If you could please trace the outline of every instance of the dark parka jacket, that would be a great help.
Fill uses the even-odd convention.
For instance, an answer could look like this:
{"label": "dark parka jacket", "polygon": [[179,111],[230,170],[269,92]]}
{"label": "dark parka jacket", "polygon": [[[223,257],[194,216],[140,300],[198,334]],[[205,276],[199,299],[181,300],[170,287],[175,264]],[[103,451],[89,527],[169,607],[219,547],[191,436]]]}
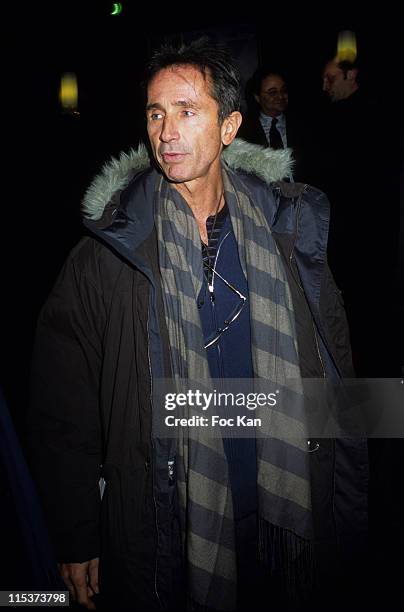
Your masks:
{"label": "dark parka jacket", "polygon": [[[88,233],[71,252],[39,317],[32,369],[32,403],[30,425],[33,470],[37,480],[58,560],[62,562],[81,562],[100,556],[100,592],[145,610],[177,605],[176,598],[181,591],[179,537],[173,487],[169,487],[167,464],[172,448],[151,438],[151,390],[153,377],[170,376],[167,333],[158,279],[158,257],[153,215],[154,190],[157,171],[150,168],[145,148],[110,162],[88,190],[84,204]],[[328,201],[324,194],[311,187],[290,183],[273,183],[290,174],[289,150],[273,151],[236,141],[222,154],[238,190],[243,189],[253,201],[262,200],[279,247],[301,281],[314,325],[310,322],[325,371],[341,376],[352,376],[348,331],[342,301],[325,261],[328,226]],[[323,440],[313,458],[313,510],[318,519],[315,526],[319,555],[332,552],[336,544],[336,455],[334,442]],[[365,458],[356,456],[356,470],[345,469],[344,478],[352,476],[358,523],[364,523],[366,508],[363,503],[366,481]],[[102,476],[107,485],[101,502],[99,482]]]}

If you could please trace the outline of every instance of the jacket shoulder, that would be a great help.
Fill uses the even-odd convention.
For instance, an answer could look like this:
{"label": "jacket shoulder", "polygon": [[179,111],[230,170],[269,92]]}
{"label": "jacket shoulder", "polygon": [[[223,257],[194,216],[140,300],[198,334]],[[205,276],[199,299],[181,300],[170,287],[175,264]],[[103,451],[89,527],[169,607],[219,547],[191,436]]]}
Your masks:
{"label": "jacket shoulder", "polygon": [[62,271],[59,277],[59,281],[64,280],[75,284],[77,288],[85,289],[86,293],[91,288],[101,295],[108,294],[112,292],[117,280],[122,274],[124,268],[130,270],[130,268],[121,257],[95,237],[89,236],[84,236],[72,250],[66,260]]}

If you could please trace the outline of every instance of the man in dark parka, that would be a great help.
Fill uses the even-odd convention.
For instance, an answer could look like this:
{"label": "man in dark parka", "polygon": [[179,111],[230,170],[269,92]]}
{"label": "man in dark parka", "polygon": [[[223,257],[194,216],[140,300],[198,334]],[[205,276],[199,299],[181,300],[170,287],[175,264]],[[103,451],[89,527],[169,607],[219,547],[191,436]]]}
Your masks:
{"label": "man in dark parka", "polygon": [[[151,65],[146,112],[149,137],[155,163],[151,166],[144,146],[111,162],[89,188],[84,203],[86,235],[71,253],[39,317],[33,364],[33,399],[30,419],[33,465],[62,575],[73,597],[92,610],[97,592],[108,605],[138,608],[144,610],[179,609],[189,601],[199,609],[244,609],[251,594],[238,585],[234,600],[231,561],[219,577],[217,567],[201,566],[210,560],[196,548],[184,550],[184,540],[199,541],[193,532],[207,526],[195,516],[213,517],[209,498],[205,507],[190,500],[185,511],[179,500],[184,482],[191,482],[198,464],[173,488],[172,461],[180,468],[180,456],[171,445],[152,436],[152,386],[155,379],[172,376],[178,366],[174,349],[172,308],[167,283],[173,275],[179,286],[189,288],[177,267],[167,270],[165,231],[177,231],[185,215],[192,230],[183,246],[193,254],[183,262],[207,261],[199,292],[191,302],[178,291],[178,309],[190,307],[190,316],[198,315],[190,332],[183,325],[186,351],[195,339],[204,337],[198,348],[202,365],[208,364],[211,375],[221,370],[224,377],[254,377],[254,296],[250,293],[258,263],[257,246],[247,253],[247,270],[244,274],[235,220],[238,209],[247,232],[252,204],[266,230],[269,248],[274,244],[277,269],[291,301],[291,334],[295,334],[296,355],[302,377],[343,377],[352,375],[348,328],[341,299],[326,262],[328,202],[324,194],[308,185],[281,183],[291,172],[290,152],[266,150],[234,140],[242,118],[239,112],[240,83],[231,59],[222,48],[202,41],[179,50],[165,49],[156,54]],[[280,514],[280,523],[266,524],[265,533],[278,533],[297,550],[313,552],[321,576],[325,559],[338,567],[338,548],[348,532],[363,537],[366,530],[366,449],[328,440],[311,440],[310,471],[312,478],[308,511],[314,520],[310,538],[300,537],[297,517],[304,516],[295,489],[288,494],[297,499],[287,516]],[[239,445],[232,456],[226,447],[224,465],[230,475],[223,486],[232,492],[232,534],[236,560],[238,573],[248,572],[243,554],[254,563],[258,591],[266,582],[266,574],[248,544],[251,538],[256,547],[259,503],[244,492],[257,490],[256,480],[250,477],[256,458],[237,474],[237,453],[252,453],[254,447]],[[247,305],[235,324],[218,333],[210,326],[212,309],[235,298],[226,285],[232,284],[244,290]],[[212,267],[223,272],[231,282],[217,286],[216,304],[209,297]],[[228,230],[222,251],[211,241],[216,223]],[[162,221],[160,215],[166,204],[175,205],[182,214]],[[216,555],[221,555],[221,542],[215,531],[211,542]],[[282,487],[276,494],[286,508],[291,503]],[[247,497],[252,500],[246,516],[237,514]],[[189,528],[180,521],[184,510],[194,522]],[[236,354],[228,350],[235,338],[240,349]],[[284,469],[284,479],[296,479],[291,470]],[[283,526],[290,519],[296,530]],[[214,481],[205,491],[208,498]]]}

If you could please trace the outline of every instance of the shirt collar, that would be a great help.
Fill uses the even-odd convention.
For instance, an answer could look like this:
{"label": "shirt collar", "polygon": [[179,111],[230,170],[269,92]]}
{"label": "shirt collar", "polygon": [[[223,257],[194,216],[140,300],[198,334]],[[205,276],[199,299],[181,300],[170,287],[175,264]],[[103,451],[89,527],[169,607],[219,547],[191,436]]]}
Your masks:
{"label": "shirt collar", "polygon": [[[269,116],[265,114],[261,111],[259,117],[261,124],[264,125],[270,126],[272,122],[272,117]],[[282,113],[277,117],[278,121],[277,125],[281,127],[285,126],[285,117],[284,113]]]}

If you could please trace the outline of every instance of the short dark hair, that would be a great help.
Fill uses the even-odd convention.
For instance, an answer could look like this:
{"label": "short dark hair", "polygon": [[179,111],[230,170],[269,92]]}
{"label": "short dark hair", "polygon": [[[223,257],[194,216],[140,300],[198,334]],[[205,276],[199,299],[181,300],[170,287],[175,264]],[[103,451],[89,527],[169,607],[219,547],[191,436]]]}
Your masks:
{"label": "short dark hair", "polygon": [[156,74],[162,69],[176,65],[190,65],[199,70],[204,77],[210,78],[211,84],[211,97],[218,102],[220,123],[234,111],[239,111],[241,102],[241,82],[239,70],[233,59],[229,49],[224,44],[211,42],[206,36],[188,44],[177,47],[171,44],[163,44],[160,49],[154,52],[148,65],[144,85],[145,89]]}
{"label": "short dark hair", "polygon": [[276,66],[264,66],[257,69],[254,73],[249,82],[249,93],[259,95],[261,90],[262,83],[266,77],[274,75],[281,77],[286,83],[286,79],[284,75],[284,71],[280,67]]}
{"label": "short dark hair", "polygon": [[337,67],[343,71],[345,78],[347,77],[348,70],[349,71],[354,69],[358,70],[358,61],[341,60],[337,62]]}
{"label": "short dark hair", "polygon": [[339,60],[335,57],[330,59],[326,62],[325,67],[329,64],[333,64],[343,72],[345,78],[347,78],[347,74],[349,70],[354,70],[354,69],[358,71],[357,80],[358,81],[360,80],[360,76],[359,76],[362,71],[361,63],[359,61],[357,57],[354,61],[346,60]]}

